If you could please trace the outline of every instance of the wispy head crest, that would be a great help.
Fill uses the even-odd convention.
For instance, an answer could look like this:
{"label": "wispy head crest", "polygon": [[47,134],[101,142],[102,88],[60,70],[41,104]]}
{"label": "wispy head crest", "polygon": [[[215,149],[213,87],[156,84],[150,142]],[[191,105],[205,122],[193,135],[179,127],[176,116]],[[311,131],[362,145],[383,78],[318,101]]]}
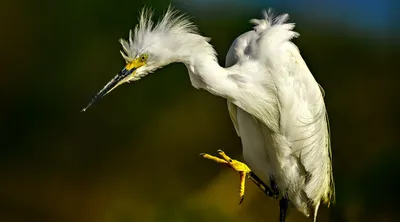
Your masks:
{"label": "wispy head crest", "polygon": [[120,42],[123,48],[122,55],[127,62],[134,59],[143,47],[154,42],[163,40],[161,38],[175,35],[177,36],[181,36],[185,34],[198,34],[198,30],[196,26],[191,22],[185,14],[181,13],[177,10],[170,6],[169,6],[167,10],[162,17],[156,24],[153,20],[153,11],[150,7],[145,7],[141,10],[138,23],[134,29],[134,31],[130,30],[129,35],[128,41],[121,39],[120,38]]}

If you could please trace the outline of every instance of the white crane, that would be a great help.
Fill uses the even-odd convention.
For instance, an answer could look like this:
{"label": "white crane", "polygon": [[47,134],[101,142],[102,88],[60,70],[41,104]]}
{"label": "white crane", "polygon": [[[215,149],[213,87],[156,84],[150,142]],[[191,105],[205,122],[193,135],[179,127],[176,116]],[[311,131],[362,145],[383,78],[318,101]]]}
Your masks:
{"label": "white crane", "polygon": [[127,82],[134,81],[164,66],[174,62],[183,62],[188,70],[192,86],[198,89],[203,89],[213,94],[227,99],[229,113],[236,130],[242,141],[244,159],[248,166],[230,158],[220,150],[219,153],[223,159],[204,154],[202,156],[228,165],[241,174],[240,193],[242,201],[246,176],[250,177],[269,195],[280,198],[280,221],[285,221],[289,201],[303,214],[316,220],[317,212],[321,202],[330,205],[335,199],[328,118],[323,97],[323,90],[316,81],[302,58],[298,49],[290,40],[299,34],[293,31],[294,23],[287,23],[288,14],[273,16],[270,10],[263,12],[263,18],[250,20],[254,25],[253,29],[236,38],[226,57],[227,69],[218,64],[215,50],[209,43],[209,39],[200,35],[195,25],[184,16],[169,7],[162,19],[155,24],[152,20],[151,10],[143,9],[138,24],[127,40],[120,40],[123,48],[121,53],[127,64],[102,90],[97,93],[85,109],[121,84]]}

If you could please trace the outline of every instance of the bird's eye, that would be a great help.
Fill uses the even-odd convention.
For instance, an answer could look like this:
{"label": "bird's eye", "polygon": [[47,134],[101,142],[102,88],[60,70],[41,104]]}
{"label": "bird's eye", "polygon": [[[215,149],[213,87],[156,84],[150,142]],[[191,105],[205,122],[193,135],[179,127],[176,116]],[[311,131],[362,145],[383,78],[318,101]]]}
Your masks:
{"label": "bird's eye", "polygon": [[143,56],[142,54],[140,58],[142,62],[145,62],[146,61],[148,57],[147,54],[143,54]]}

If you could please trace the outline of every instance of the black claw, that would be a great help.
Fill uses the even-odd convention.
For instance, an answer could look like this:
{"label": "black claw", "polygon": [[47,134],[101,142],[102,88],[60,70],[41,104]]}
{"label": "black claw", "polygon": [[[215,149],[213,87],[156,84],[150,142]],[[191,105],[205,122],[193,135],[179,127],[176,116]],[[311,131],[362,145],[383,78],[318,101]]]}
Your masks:
{"label": "black claw", "polygon": [[243,202],[244,198],[244,197],[245,196],[241,197],[240,202],[239,200],[239,205]]}

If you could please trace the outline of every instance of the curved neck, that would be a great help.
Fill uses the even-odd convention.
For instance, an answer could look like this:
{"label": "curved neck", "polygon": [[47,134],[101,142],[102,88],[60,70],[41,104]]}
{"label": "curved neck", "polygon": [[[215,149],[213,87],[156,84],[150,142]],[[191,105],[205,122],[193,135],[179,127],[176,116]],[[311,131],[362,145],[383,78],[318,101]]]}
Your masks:
{"label": "curved neck", "polygon": [[225,98],[229,98],[228,94],[232,91],[230,89],[236,85],[228,76],[229,74],[225,68],[221,67],[218,63],[215,51],[211,45],[207,42],[205,40],[201,47],[196,47],[186,55],[182,55],[182,61],[186,66],[188,70],[190,79],[192,86],[198,89],[204,89],[211,93]]}

